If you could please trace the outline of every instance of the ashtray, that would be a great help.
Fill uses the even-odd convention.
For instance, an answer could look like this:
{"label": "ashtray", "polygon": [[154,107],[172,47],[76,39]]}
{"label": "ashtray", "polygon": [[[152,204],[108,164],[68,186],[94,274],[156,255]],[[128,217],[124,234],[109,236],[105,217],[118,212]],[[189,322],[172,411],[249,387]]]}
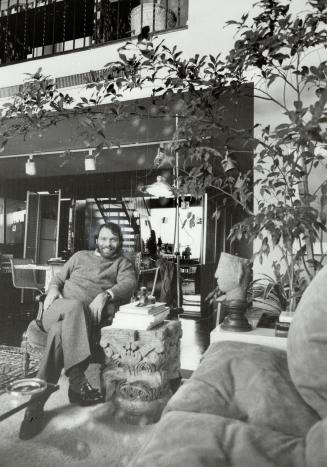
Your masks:
{"label": "ashtray", "polygon": [[8,384],[7,388],[7,392],[16,395],[24,396],[28,396],[36,394],[43,392],[47,388],[47,384],[44,380],[37,378],[28,378],[16,380]]}

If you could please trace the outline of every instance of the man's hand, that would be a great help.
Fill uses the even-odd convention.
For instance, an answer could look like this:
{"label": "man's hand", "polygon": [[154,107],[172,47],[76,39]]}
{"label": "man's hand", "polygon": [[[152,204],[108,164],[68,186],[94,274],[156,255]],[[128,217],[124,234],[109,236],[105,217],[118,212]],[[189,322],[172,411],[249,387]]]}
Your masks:
{"label": "man's hand", "polygon": [[89,310],[90,308],[92,318],[92,322],[96,325],[100,323],[102,311],[107,302],[110,297],[104,292],[100,293],[100,295],[99,293],[89,305]]}
{"label": "man's hand", "polygon": [[44,310],[46,311],[56,299],[61,298],[61,294],[59,291],[56,287],[52,287],[48,292],[44,302]]}

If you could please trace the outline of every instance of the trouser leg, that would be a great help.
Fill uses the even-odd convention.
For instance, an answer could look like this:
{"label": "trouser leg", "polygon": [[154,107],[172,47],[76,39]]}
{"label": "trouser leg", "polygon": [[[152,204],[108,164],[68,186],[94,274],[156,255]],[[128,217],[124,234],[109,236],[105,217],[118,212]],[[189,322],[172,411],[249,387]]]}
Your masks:
{"label": "trouser leg", "polygon": [[42,374],[52,378],[59,377],[58,372],[59,365],[67,370],[88,360],[91,354],[89,342],[87,321],[86,318],[88,311],[87,305],[82,303],[77,300],[61,299],[57,299],[44,314],[43,319],[43,327],[48,333],[47,346],[41,362]]}
{"label": "trouser leg", "polygon": [[[41,360],[37,377],[49,383],[55,384],[58,382],[63,366],[63,354],[61,340],[61,333],[62,321],[53,324],[48,333],[47,340],[47,346]],[[32,410],[33,415],[33,410],[39,412],[43,407],[52,392],[45,391],[44,395],[36,395],[31,397],[32,403],[27,411],[27,418],[29,417],[28,410]],[[28,434],[28,428],[26,429]]]}
{"label": "trouser leg", "polygon": [[64,363],[63,351],[61,338],[62,332],[62,325],[63,321],[59,321],[52,325],[48,333],[46,350],[43,355],[38,373],[38,377],[48,382],[56,384],[58,382]]}

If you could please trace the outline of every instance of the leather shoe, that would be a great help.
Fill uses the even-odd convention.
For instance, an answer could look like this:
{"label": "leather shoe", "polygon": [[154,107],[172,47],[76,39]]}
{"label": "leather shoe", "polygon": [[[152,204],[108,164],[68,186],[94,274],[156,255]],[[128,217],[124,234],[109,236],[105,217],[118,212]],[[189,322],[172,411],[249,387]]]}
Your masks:
{"label": "leather shoe", "polygon": [[34,437],[42,431],[44,427],[44,416],[43,405],[45,404],[39,403],[33,403],[26,409],[23,421],[22,421],[19,433],[19,438],[22,440],[26,440],[30,439]]}
{"label": "leather shoe", "polygon": [[94,405],[100,403],[104,401],[103,397],[98,389],[94,388],[87,382],[80,387],[78,392],[74,391],[69,387],[68,393],[69,401],[72,403],[77,403],[81,406],[87,406]]}

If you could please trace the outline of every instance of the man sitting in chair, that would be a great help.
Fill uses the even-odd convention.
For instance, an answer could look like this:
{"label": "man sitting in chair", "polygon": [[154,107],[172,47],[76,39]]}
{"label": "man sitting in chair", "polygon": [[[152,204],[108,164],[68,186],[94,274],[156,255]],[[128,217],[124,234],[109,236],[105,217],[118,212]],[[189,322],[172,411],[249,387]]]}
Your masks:
{"label": "man sitting in chair", "polygon": [[[104,401],[99,391],[90,385],[84,373],[89,363],[93,341],[92,328],[95,322],[99,324],[103,309],[115,308],[109,305],[129,301],[135,287],[135,273],[133,263],[122,255],[122,247],[123,237],[119,226],[113,223],[101,225],[98,232],[95,251],[80,251],[74,254],[65,264],[61,272],[54,277],[50,283],[47,295],[44,304],[44,313],[42,319],[43,330],[47,333],[47,345],[41,361],[38,377],[50,383],[57,383],[63,367],[69,380],[69,388],[68,395],[70,402],[82,405],[92,405]],[[41,431],[43,427],[43,408],[48,396],[46,395],[40,400],[31,401],[30,405],[26,410],[19,434],[21,439],[30,439]]]}

